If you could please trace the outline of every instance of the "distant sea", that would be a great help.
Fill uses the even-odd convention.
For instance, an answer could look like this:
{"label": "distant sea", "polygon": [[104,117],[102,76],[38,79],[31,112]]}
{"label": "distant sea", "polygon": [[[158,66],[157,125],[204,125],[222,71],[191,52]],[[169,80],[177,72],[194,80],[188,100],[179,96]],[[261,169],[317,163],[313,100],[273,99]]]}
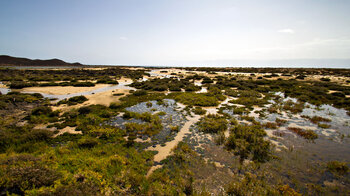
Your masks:
{"label": "distant sea", "polygon": [[[157,64],[152,63],[146,64],[110,64],[90,65],[85,67],[110,66],[126,66],[149,67],[249,67],[264,68],[268,67],[273,68],[341,68],[350,69],[350,59],[294,59],[290,60],[286,59],[276,60],[223,60],[201,61],[179,61],[169,62]],[[64,69],[75,68],[81,68],[83,67],[71,66],[0,66],[0,68],[30,69],[56,69],[60,68]]]}
{"label": "distant sea", "polygon": [[204,61],[182,62],[178,61],[173,63],[173,65],[169,64],[165,65],[154,65],[152,66],[171,67],[262,67],[285,68],[341,68],[350,69],[350,59],[286,59],[264,60],[250,60],[245,59],[241,60],[220,60]]}
{"label": "distant sea", "polygon": [[350,59],[297,59],[263,60],[250,60],[244,59],[242,60],[228,60],[194,61],[176,61],[156,64],[152,63],[146,64],[117,64],[120,66],[131,66],[154,67],[255,67],[257,68],[262,67],[267,68],[265,67],[280,68],[341,68],[350,69]]}

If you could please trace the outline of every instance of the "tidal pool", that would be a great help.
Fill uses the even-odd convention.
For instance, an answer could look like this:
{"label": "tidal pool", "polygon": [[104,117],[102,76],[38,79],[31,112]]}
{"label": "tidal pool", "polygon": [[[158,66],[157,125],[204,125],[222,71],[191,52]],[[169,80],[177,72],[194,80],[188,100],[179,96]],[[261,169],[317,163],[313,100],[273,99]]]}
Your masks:
{"label": "tidal pool", "polygon": [[[164,99],[161,103],[156,101],[150,101],[152,104],[152,106],[147,106],[147,102],[143,102],[133,106],[126,108],[127,111],[141,113],[148,112],[152,114],[155,114],[160,112],[164,112],[164,115],[158,115],[161,120],[164,129],[157,134],[151,137],[152,145],[163,144],[166,142],[173,140],[176,135],[177,134],[171,131],[171,127],[178,126],[180,128],[186,123],[186,119],[183,113],[177,110],[182,107],[177,105],[174,100],[170,99]],[[137,119],[123,119],[122,116],[117,116],[107,123],[121,128],[125,128],[125,123],[129,122],[133,122],[142,124],[144,121]],[[142,139],[146,140],[149,137],[145,136],[142,136]]]}

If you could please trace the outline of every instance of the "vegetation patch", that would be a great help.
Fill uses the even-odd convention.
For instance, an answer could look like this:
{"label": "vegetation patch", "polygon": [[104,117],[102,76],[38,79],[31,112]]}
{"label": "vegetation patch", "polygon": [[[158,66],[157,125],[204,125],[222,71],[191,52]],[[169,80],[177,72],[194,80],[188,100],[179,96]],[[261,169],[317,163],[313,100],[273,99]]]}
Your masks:
{"label": "vegetation patch", "polygon": [[267,122],[263,124],[263,127],[269,129],[277,129],[278,128],[278,124],[273,122]]}
{"label": "vegetation patch", "polygon": [[52,111],[52,109],[50,107],[46,106],[39,106],[31,111],[31,112],[26,118],[28,121],[34,124],[40,124],[38,123],[45,124],[49,122],[54,122],[58,121],[59,113],[59,111]]}
{"label": "vegetation patch", "polygon": [[213,95],[209,93],[173,93],[175,94],[170,94],[169,96],[174,98],[177,101],[186,105],[197,106],[205,107],[206,106],[216,106],[220,103],[219,102],[224,100],[226,98],[222,95]]}
{"label": "vegetation patch", "polygon": [[261,126],[257,125],[237,125],[231,128],[229,137],[226,139],[225,146],[229,151],[233,151],[235,155],[239,155],[241,164],[246,158],[247,160],[250,156],[253,161],[260,162],[265,162],[271,159],[271,147],[270,142],[265,140],[263,136],[266,136],[266,132],[262,128]]}
{"label": "vegetation patch", "polygon": [[300,128],[296,127],[288,127],[288,131],[289,130],[306,139],[312,141],[318,138],[318,136],[314,131],[310,130],[304,130]]}
{"label": "vegetation patch", "polygon": [[207,111],[203,109],[200,107],[195,107],[192,109],[193,113],[194,113],[198,115],[202,115],[206,114]]}
{"label": "vegetation patch", "polygon": [[66,99],[62,100],[57,103],[57,105],[65,104],[70,105],[75,105],[83,103],[88,100],[85,96],[81,95],[82,96],[77,96],[69,98],[68,100]]}
{"label": "vegetation patch", "polygon": [[163,161],[163,167],[154,171],[148,179],[150,184],[147,194],[150,195],[162,195],[165,193],[169,195],[195,195],[195,191],[193,186],[194,180],[194,174],[191,172],[190,167],[191,165],[196,164],[197,157],[198,155],[186,144],[181,141],[173,151],[173,155],[167,157],[167,159]]}
{"label": "vegetation patch", "polygon": [[227,126],[228,122],[227,121],[224,117],[217,115],[209,114],[201,119],[198,123],[199,132],[200,131],[207,133],[217,133],[222,132],[227,130]]}
{"label": "vegetation patch", "polygon": [[348,173],[349,172],[349,168],[347,163],[343,162],[335,161],[331,161],[327,163],[327,169],[333,173],[340,175],[344,175]]}
{"label": "vegetation patch", "polygon": [[262,107],[266,104],[268,104],[268,101],[266,99],[262,99],[254,97],[239,97],[239,98],[235,100],[231,100],[230,103],[243,105],[249,108],[252,108],[254,105]]}
{"label": "vegetation patch", "polygon": [[331,127],[331,125],[322,123],[318,123],[318,125],[317,123],[318,127],[325,129],[327,129]]}
{"label": "vegetation patch", "polygon": [[159,117],[159,114],[156,114],[152,115],[152,114],[148,112],[140,113],[125,111],[123,118],[128,119],[133,118],[138,119],[147,122],[143,124],[135,123],[130,122],[125,124],[126,130],[129,135],[131,134],[147,135],[151,136],[156,134],[160,132],[163,128],[161,121]]}

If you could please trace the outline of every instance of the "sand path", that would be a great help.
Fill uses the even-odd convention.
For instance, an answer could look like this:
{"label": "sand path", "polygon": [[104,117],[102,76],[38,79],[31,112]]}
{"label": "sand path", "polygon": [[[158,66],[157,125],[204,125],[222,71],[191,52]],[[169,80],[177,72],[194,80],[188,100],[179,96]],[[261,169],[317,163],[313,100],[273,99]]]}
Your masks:
{"label": "sand path", "polygon": [[[156,162],[159,162],[163,160],[168,156],[172,154],[172,149],[174,149],[179,142],[182,141],[185,136],[185,135],[190,133],[189,129],[191,126],[192,125],[199,121],[199,120],[201,116],[199,115],[194,115],[194,117],[187,117],[187,121],[188,120],[180,130],[176,136],[172,141],[165,143],[165,146],[158,145],[155,147],[151,147],[147,148],[147,150],[158,151],[158,155],[157,153],[154,157],[154,161]],[[151,175],[155,169],[162,167],[161,165],[156,165],[158,166],[152,166],[150,170],[148,171],[147,176],[147,177]]]}

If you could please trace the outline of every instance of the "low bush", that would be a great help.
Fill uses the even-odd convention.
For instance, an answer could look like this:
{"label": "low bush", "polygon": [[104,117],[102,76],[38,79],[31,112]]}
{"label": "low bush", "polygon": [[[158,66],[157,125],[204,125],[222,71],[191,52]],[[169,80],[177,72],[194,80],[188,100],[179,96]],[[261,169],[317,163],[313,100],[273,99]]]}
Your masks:
{"label": "low bush", "polygon": [[133,95],[138,96],[142,96],[147,95],[147,91],[145,90],[137,90],[139,91],[135,91],[133,94]]}
{"label": "low bush", "polygon": [[349,168],[347,163],[343,162],[335,161],[331,161],[327,163],[327,169],[333,173],[340,175],[344,175],[348,173],[349,172]]}
{"label": "low bush", "polygon": [[16,165],[2,165],[1,170],[0,168],[0,173],[2,173],[2,179],[0,182],[0,191],[3,193],[13,194],[24,195],[25,190],[29,190],[35,188],[45,187],[52,186],[54,183],[60,176],[56,171],[45,167],[35,162],[30,162],[26,163],[16,163]]}
{"label": "low bush", "polygon": [[274,131],[272,134],[279,137],[284,137],[285,136],[285,132],[281,131]]}
{"label": "low bush", "polygon": [[221,145],[225,143],[226,139],[224,132],[221,132],[217,133],[214,137],[214,141],[216,145]]}
{"label": "low bush", "polygon": [[87,137],[83,137],[85,138],[80,138],[82,139],[78,140],[78,146],[81,148],[91,148],[95,147],[99,143],[97,139],[95,138]]}
{"label": "low bush", "polygon": [[309,119],[312,123],[317,124],[320,122],[331,122],[331,119],[326,118],[319,116],[315,116],[311,117],[307,116],[301,116],[304,118]]}
{"label": "low bush", "polygon": [[234,151],[234,154],[239,156],[241,163],[250,156],[252,156],[252,160],[258,162],[265,162],[271,159],[271,155],[270,142],[265,140],[263,136],[266,136],[266,132],[258,125],[237,125],[231,128],[229,137],[226,140],[225,145],[226,149]]}
{"label": "low bush", "polygon": [[302,112],[305,106],[306,105],[302,102],[298,102],[296,103],[291,100],[289,100],[283,103],[283,107],[281,107],[285,110],[292,112],[293,114],[300,113]]}
{"label": "low bush", "polygon": [[52,112],[52,109],[50,107],[46,106],[42,106],[38,107],[33,110],[32,109],[31,115],[37,116],[40,115],[46,115]]}
{"label": "low bush", "polygon": [[264,99],[260,99],[255,97],[240,97],[236,100],[231,100],[230,103],[238,104],[243,105],[249,108],[253,108],[251,107],[255,105],[263,107],[266,104],[268,104],[268,101]]}
{"label": "low bush", "polygon": [[318,127],[325,129],[327,129],[331,127],[331,125],[322,123],[318,123],[318,125],[317,123]]}
{"label": "low bush", "polygon": [[175,99],[177,101],[186,105],[197,106],[216,106],[220,103],[218,102],[221,101],[225,99],[226,98],[222,95],[214,95],[206,93],[174,93],[169,95],[170,97]]}
{"label": "low bush", "polygon": [[120,96],[124,95],[124,93],[114,93],[113,96]]}
{"label": "low bush", "polygon": [[28,87],[32,87],[38,85],[35,83],[30,82],[26,82],[14,81],[16,82],[11,82],[10,86],[8,86],[12,89],[19,89]]}
{"label": "low bush", "polygon": [[118,84],[118,81],[111,79],[113,78],[108,77],[104,77],[104,78],[99,79],[95,82],[98,84],[100,83],[107,84]]}
{"label": "low bush", "polygon": [[314,131],[310,130],[304,130],[300,128],[296,127],[288,127],[288,131],[289,130],[306,139],[309,140],[313,141],[314,140],[318,138],[318,136]]}
{"label": "low bush", "polygon": [[88,100],[85,96],[81,95],[82,96],[77,96],[69,98],[68,100],[66,99],[62,100],[57,103],[57,105],[66,104],[71,105],[75,105],[83,103]]}
{"label": "low bush", "polygon": [[210,114],[201,119],[198,123],[199,131],[201,131],[207,133],[218,133],[226,130],[228,122],[227,121],[225,118],[218,115],[214,115]]}
{"label": "low bush", "polygon": [[267,122],[263,124],[263,127],[269,129],[274,129],[278,128],[278,127],[277,123],[269,122]]}
{"label": "low bush", "polygon": [[194,107],[192,110],[194,114],[201,115],[207,114],[205,113],[208,112],[200,107]]}
{"label": "low bush", "polygon": [[179,126],[171,126],[170,128],[171,132],[178,132],[180,130]]}
{"label": "low bush", "polygon": [[72,97],[68,99],[68,102],[82,103],[88,100],[85,96],[74,96],[76,97]]}
{"label": "low bush", "polygon": [[276,118],[275,121],[278,126],[282,126],[282,125],[286,124],[287,120],[282,119],[278,118]]}

